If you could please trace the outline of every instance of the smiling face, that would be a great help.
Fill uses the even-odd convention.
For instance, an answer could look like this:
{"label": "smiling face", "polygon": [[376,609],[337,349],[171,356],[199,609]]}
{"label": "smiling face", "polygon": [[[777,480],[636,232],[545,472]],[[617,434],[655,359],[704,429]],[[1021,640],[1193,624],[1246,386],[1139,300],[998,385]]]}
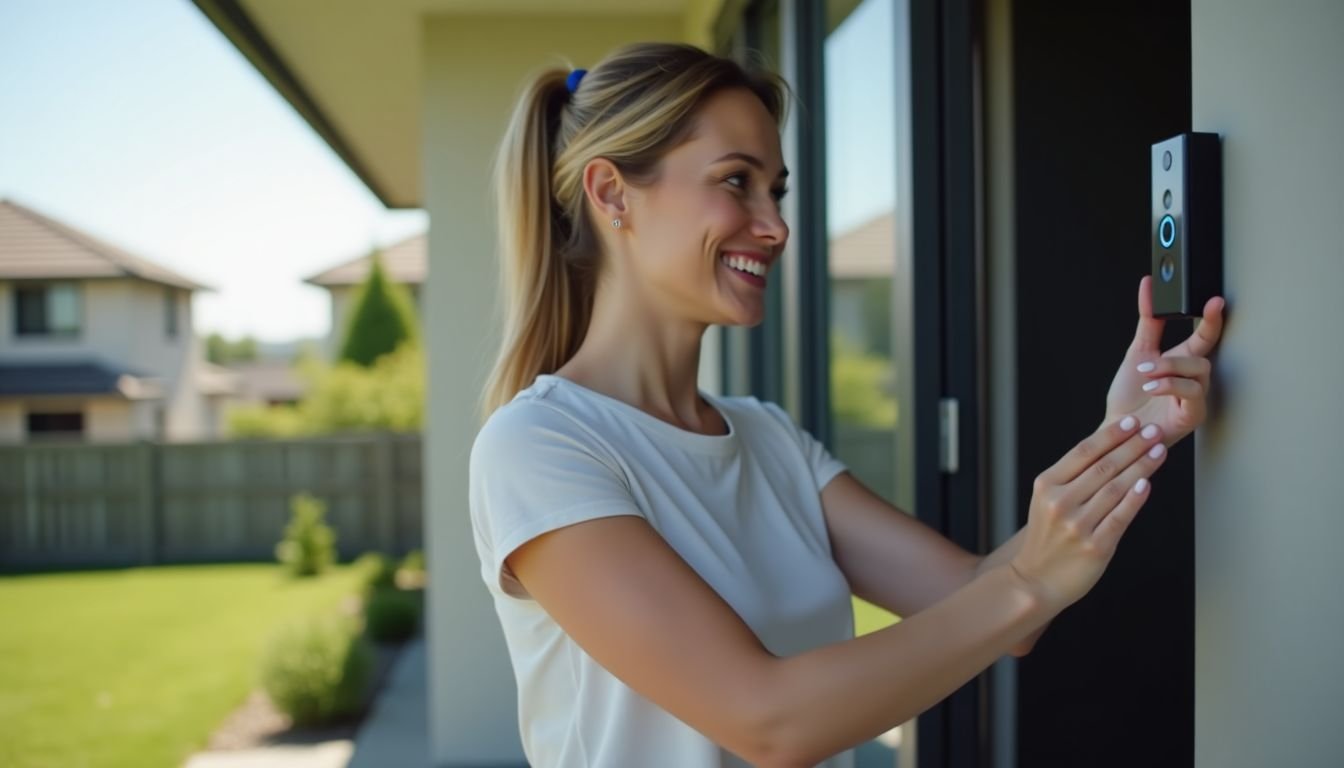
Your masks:
{"label": "smiling face", "polygon": [[648,186],[626,186],[626,260],[627,276],[636,280],[644,296],[669,316],[705,324],[756,325],[764,318],[766,286],[790,232],[778,209],[786,178],[777,126],[761,101],[748,90],[733,88],[715,93],[701,106],[690,138],[663,156],[656,181]]}

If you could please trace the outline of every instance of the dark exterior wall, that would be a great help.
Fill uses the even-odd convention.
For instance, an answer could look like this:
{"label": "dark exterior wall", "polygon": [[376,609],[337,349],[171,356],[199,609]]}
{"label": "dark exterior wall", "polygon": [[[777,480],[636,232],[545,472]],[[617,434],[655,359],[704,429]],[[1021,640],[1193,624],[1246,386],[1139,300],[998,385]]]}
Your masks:
{"label": "dark exterior wall", "polygon": [[[1135,331],[1137,282],[1148,271],[1149,145],[1190,128],[1190,23],[1188,2],[1155,1],[1097,5],[1022,0],[1012,3],[1016,301],[1017,483],[1019,524],[1025,524],[1033,478],[1101,424],[1108,385]],[[1016,762],[1024,768],[1187,766],[1193,762],[1194,511],[1192,441],[1177,446],[1155,479],[1153,496],[1129,531],[1104,578],[1090,594],[1058,618],[1031,655],[1018,662]],[[1190,332],[1191,321],[1169,322],[1167,347]]]}

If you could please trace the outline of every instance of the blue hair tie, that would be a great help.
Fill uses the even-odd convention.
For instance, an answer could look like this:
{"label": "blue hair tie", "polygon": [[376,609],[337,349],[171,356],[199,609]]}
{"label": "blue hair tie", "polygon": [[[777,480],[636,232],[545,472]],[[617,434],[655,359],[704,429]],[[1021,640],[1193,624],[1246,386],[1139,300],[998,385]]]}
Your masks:
{"label": "blue hair tie", "polygon": [[572,94],[577,90],[582,79],[587,72],[587,69],[574,69],[568,76],[566,80],[566,86],[569,93]]}

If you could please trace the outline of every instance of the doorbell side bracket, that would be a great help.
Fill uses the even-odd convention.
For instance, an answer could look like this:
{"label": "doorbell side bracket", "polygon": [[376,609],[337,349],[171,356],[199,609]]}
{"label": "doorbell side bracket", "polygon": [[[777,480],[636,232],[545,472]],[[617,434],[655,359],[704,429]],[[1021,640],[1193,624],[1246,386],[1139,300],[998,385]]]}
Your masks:
{"label": "doorbell side bracket", "polygon": [[1215,133],[1190,132],[1178,135],[1151,145],[1151,220],[1150,224],[1153,313],[1155,317],[1201,317],[1205,302],[1223,292],[1223,199],[1220,137]]}

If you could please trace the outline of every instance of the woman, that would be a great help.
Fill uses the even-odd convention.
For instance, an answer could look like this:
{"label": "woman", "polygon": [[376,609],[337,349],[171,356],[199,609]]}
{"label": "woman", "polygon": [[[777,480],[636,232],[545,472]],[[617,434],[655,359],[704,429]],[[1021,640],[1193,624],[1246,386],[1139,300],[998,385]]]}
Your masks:
{"label": "woman", "polygon": [[[790,232],[778,213],[786,176],[778,138],[786,97],[780,81],[686,46],[645,43],[620,50],[589,71],[551,70],[526,88],[502,144],[497,171],[507,312],[504,344],[486,392],[486,421],[472,449],[470,507],[483,577],[495,601],[518,682],[520,726],[527,758],[536,767],[852,766],[849,749],[919,714],[1009,652],[1025,653],[1051,618],[1092,588],[1149,492],[1146,480],[1165,460],[1163,449],[1202,422],[1210,352],[1220,329],[1221,300],[1213,301],[1199,333],[1163,357],[1143,282],[1140,331],[1112,388],[1105,425],[1038,478],[1025,529],[987,558],[969,554],[870,492],[778,406],[751,398],[710,396],[696,387],[701,338],[708,325],[756,325],[764,316],[765,288]],[[851,592],[907,618],[894,626],[854,640]],[[1138,387],[1147,378],[1160,383],[1151,394]]]}

